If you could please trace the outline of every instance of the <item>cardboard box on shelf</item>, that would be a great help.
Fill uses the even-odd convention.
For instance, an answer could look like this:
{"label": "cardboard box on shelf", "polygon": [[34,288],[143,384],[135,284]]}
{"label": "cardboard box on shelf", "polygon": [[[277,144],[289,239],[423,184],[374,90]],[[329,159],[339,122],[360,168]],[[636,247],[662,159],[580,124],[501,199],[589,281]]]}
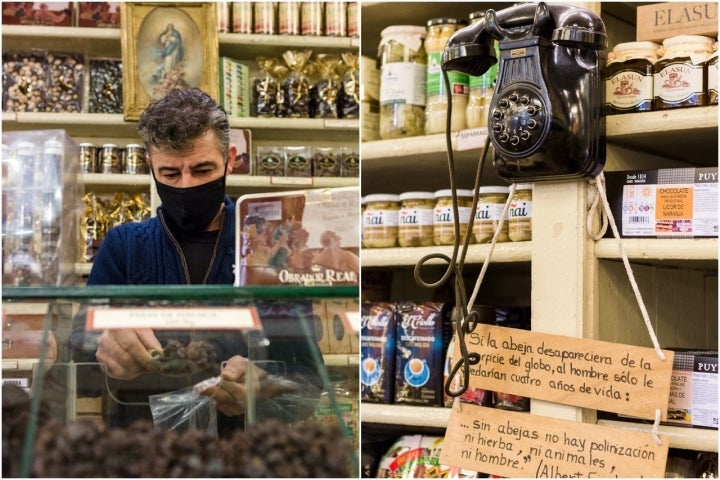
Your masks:
{"label": "cardboard box on shelf", "polygon": [[688,426],[694,426],[718,428],[718,358],[717,351],[681,351],[675,352],[673,365],[667,423]]}
{"label": "cardboard box on shelf", "polygon": [[[718,237],[718,167],[705,167],[703,168],[676,168],[653,170],[644,170],[605,172],[608,201],[619,230],[621,237],[650,238],[685,238]],[[605,237],[611,237],[612,233],[609,229]]]}
{"label": "cardboard box on shelf", "polygon": [[715,38],[718,33],[718,2],[664,2],[637,7],[636,41],[651,41],[660,42],[664,39],[680,35],[703,35]]}

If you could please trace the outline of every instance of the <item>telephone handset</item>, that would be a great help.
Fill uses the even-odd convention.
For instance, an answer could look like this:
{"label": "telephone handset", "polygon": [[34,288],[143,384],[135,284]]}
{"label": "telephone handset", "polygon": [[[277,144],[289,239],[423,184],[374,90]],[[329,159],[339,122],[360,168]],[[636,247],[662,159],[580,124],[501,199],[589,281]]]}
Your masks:
{"label": "telephone handset", "polygon": [[605,73],[607,38],[602,20],[591,11],[578,7],[540,2],[515,6],[498,11],[487,10],[483,19],[455,32],[449,40],[443,53],[442,66],[444,70],[453,70],[476,76],[480,75],[497,61],[492,43],[498,39],[500,55],[497,81],[488,114],[488,134],[494,148],[494,164],[500,176],[512,182],[572,179],[596,176],[605,165]]}

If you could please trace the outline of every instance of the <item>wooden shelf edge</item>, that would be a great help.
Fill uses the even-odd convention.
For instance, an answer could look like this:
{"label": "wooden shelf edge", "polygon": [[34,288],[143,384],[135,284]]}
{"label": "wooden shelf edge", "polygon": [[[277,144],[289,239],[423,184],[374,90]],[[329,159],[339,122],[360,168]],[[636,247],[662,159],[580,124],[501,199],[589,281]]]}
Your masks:
{"label": "wooden shelf edge", "polygon": [[[413,266],[423,257],[431,253],[442,253],[449,256],[453,253],[451,246],[435,247],[395,248],[362,249],[362,267],[402,266]],[[520,263],[531,262],[532,242],[506,242],[496,245],[490,261],[500,263]],[[479,264],[484,263],[490,245],[471,245],[466,256],[466,264]],[[444,264],[439,260],[432,260],[427,264]]]}
{"label": "wooden shelf edge", "polygon": [[[718,452],[718,430],[664,425],[659,425],[659,433],[667,435],[670,441],[670,447],[674,448],[712,452]],[[624,430],[646,432],[650,435],[654,425],[641,423],[610,420],[598,420],[598,425],[602,425]]]}
{"label": "wooden shelf edge", "polygon": [[408,426],[415,426],[441,428],[446,428],[450,417],[450,408],[436,407],[409,406],[401,405],[375,404],[363,402],[361,405],[361,421],[364,423],[375,423]]}
{"label": "wooden shelf edge", "polygon": [[[623,247],[630,259],[637,260],[718,260],[718,238],[710,238],[681,239],[677,238],[667,239],[651,238],[622,238]],[[621,259],[620,251],[616,239],[612,238],[605,238],[597,241],[594,248],[595,256],[602,259]]]}
{"label": "wooden shelf edge", "polygon": [[622,137],[661,131],[665,132],[680,131],[695,128],[718,128],[718,106],[682,108],[669,110],[612,115],[606,116],[606,124],[607,128],[606,135],[608,140],[618,139]]}

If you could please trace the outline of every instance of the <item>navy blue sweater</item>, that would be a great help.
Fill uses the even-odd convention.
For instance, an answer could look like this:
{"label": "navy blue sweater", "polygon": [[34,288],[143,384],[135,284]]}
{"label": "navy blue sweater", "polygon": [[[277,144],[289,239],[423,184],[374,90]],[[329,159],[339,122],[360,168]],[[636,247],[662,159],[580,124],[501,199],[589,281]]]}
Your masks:
{"label": "navy blue sweater", "polygon": [[[92,269],[87,282],[88,285],[148,285],[171,284],[189,284],[189,276],[182,251],[176,238],[177,228],[160,206],[155,217],[144,221],[123,224],[108,231],[95,256]],[[235,206],[231,199],[225,196],[225,211],[207,284],[233,284],[234,280],[233,266],[235,259]]]}

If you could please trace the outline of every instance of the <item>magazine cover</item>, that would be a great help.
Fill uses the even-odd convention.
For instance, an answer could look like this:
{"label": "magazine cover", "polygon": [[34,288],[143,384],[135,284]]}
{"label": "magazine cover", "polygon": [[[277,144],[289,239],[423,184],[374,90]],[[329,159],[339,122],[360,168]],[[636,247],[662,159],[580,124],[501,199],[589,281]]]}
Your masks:
{"label": "magazine cover", "polygon": [[238,229],[237,238],[236,285],[346,285],[359,284],[359,191],[357,187],[332,188],[244,195],[237,200]]}

